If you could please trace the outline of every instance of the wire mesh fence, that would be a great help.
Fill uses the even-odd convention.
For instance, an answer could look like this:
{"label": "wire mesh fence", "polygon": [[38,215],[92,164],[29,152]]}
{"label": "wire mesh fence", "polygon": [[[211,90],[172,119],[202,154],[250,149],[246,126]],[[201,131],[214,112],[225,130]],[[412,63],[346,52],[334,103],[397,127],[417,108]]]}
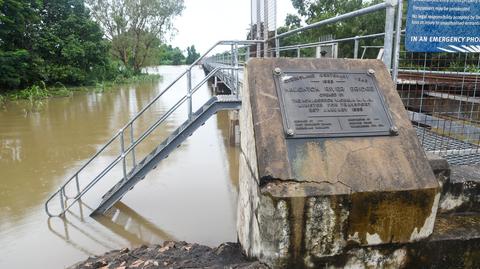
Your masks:
{"label": "wire mesh fence", "polygon": [[[460,53],[423,53],[409,52],[400,50],[398,57],[398,63],[393,72],[398,68],[398,75],[393,73],[398,92],[408,112],[411,122],[415,128],[420,141],[426,151],[442,155],[452,164],[463,164],[480,163],[480,94],[477,89],[480,85],[480,47],[478,51],[466,50]],[[337,58],[385,59],[384,49],[385,33],[370,33],[366,32],[358,36],[333,38],[322,40],[320,35],[313,38],[319,41],[311,43],[290,43],[277,47],[267,42],[262,46],[250,49],[249,57],[273,56],[275,51],[282,57],[314,57],[321,58],[321,53],[327,46],[336,52],[330,53],[331,57]],[[275,0],[251,0],[252,6],[252,24],[251,38],[256,39],[270,40],[277,37],[275,29],[277,29]],[[378,16],[385,12],[382,8],[368,16]],[[400,44],[405,44],[402,34]],[[386,20],[392,20],[391,16],[386,16]],[[260,30],[257,35],[257,25]]]}
{"label": "wire mesh fence", "polygon": [[[260,40],[268,40],[276,35],[277,23],[276,0],[251,0],[251,25],[250,30],[249,39]],[[268,42],[262,43],[264,44],[259,44],[254,48],[250,50],[251,56],[262,57],[266,57],[271,56],[269,46],[271,46]]]}
{"label": "wire mesh fence", "polygon": [[451,162],[457,164],[480,163],[480,95],[477,90],[480,82],[480,53],[420,53],[401,51],[399,61],[399,70],[397,84],[397,89],[408,112],[412,123],[416,128],[419,139],[426,151],[434,152],[445,157]]}

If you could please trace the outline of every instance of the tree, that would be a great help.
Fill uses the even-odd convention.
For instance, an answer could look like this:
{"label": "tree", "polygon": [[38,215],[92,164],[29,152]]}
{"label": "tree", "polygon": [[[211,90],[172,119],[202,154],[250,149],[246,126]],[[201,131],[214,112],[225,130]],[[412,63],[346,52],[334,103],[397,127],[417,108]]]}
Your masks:
{"label": "tree", "polygon": [[109,56],[109,45],[103,37],[103,33],[98,24],[91,20],[89,13],[82,0],[0,0],[0,89],[4,90],[27,87],[40,81],[50,84],[60,82],[66,85],[73,85],[90,84],[95,81],[112,78],[118,70],[112,66]]}
{"label": "tree", "polygon": [[137,73],[141,73],[141,68],[145,66],[153,48],[155,47],[158,40],[162,41],[165,35],[172,27],[172,19],[176,16],[180,15],[184,8],[184,0],[87,0],[92,11],[93,16],[100,24],[104,30],[107,38],[112,41],[112,46],[113,54],[127,66],[131,68]]}
{"label": "tree", "polygon": [[[379,12],[372,14],[356,17],[339,23],[331,24],[314,29],[305,32],[282,40],[282,45],[298,44],[302,43],[317,42],[320,36],[328,34],[332,34],[337,38],[360,36],[365,34],[380,33],[384,31],[385,19],[385,12]],[[310,24],[362,8],[363,7],[382,2],[384,0],[324,0],[320,1],[306,0],[292,0],[292,4],[300,16],[304,19],[307,24]],[[287,17],[287,26],[279,28],[279,32],[284,32],[299,27],[300,18],[291,15]],[[342,57],[353,57],[353,42],[341,44],[339,54]],[[383,43],[375,40],[366,40],[366,45],[376,45],[376,42]],[[307,51],[308,56],[313,56],[314,50]]]}
{"label": "tree", "polygon": [[32,66],[32,56],[29,50],[32,45],[33,35],[35,26],[40,20],[39,14],[36,12],[40,3],[35,0],[0,0],[0,89],[20,87],[29,83],[30,81],[28,74],[33,73]]}
{"label": "tree", "polygon": [[59,82],[76,85],[92,82],[98,79],[102,80],[102,76],[107,76],[105,68],[109,65],[108,53],[109,51],[109,46],[103,38],[103,33],[99,25],[90,19],[89,11],[85,7],[83,0],[45,0],[41,12],[42,22],[40,26],[42,30],[37,35],[33,50],[43,61],[40,70],[43,80],[49,84]]}
{"label": "tree", "polygon": [[158,54],[158,63],[161,65],[177,65],[184,64],[185,62],[185,57],[182,52],[178,47],[173,48],[171,45],[162,44],[159,49]]}
{"label": "tree", "polygon": [[195,62],[199,57],[200,59],[200,54],[196,52],[195,46],[193,44],[191,47],[187,47],[187,55],[185,63],[188,65],[190,65]]}

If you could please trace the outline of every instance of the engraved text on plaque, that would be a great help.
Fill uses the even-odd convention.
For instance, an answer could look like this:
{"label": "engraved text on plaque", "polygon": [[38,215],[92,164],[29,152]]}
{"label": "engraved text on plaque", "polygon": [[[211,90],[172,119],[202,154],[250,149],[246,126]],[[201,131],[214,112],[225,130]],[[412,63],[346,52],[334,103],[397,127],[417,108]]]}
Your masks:
{"label": "engraved text on plaque", "polygon": [[290,137],[330,137],[390,135],[393,124],[382,95],[379,90],[373,73],[364,72],[334,71],[285,71],[275,75],[277,92],[280,99],[285,131]]}

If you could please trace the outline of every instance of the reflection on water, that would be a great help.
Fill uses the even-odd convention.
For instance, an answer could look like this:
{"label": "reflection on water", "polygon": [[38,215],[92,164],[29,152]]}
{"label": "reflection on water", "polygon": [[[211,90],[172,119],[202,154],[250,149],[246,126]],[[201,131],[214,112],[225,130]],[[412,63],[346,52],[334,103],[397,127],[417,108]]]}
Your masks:
{"label": "reflection on water", "polygon": [[[87,222],[88,215],[84,215],[86,210],[91,211],[93,209],[81,201],[78,206],[78,215],[70,211],[65,217],[59,218],[49,218],[47,224],[50,232],[84,254],[91,256],[95,255],[95,251],[90,247],[92,243],[101,246],[106,249],[115,249],[122,245],[122,242],[117,240],[117,237],[125,240],[134,245],[149,244],[157,244],[164,241],[171,240],[177,240],[174,236],[162,230],[154,223],[148,220],[120,201],[103,216],[96,217],[97,223],[91,223]],[[76,242],[76,238],[71,234],[77,232],[81,241],[86,238],[91,242],[85,244]],[[115,234],[117,236],[108,236],[99,228],[97,224],[101,225]]]}
{"label": "reflection on water", "polygon": [[[72,97],[50,99],[44,102],[39,110],[32,110],[28,102],[8,103],[5,110],[0,110],[0,251],[0,268],[62,268],[94,254],[100,254],[109,250],[151,243],[161,243],[165,240],[184,240],[213,246],[225,241],[235,241],[235,213],[238,178],[238,153],[236,148],[230,146],[228,138],[230,128],[228,113],[219,113],[187,140],[185,144],[164,161],[130,192],[105,216],[94,219],[89,217],[91,201],[86,198],[82,207],[74,206],[65,218],[48,219],[43,210],[43,203],[54,190],[93,154],[138,111],[186,67],[160,67],[149,70],[162,74],[163,80],[159,82],[125,86],[103,93],[75,93]],[[164,96],[137,126],[139,132],[166,111],[187,88],[181,80],[177,87],[172,89],[172,94]],[[171,130],[183,122],[187,108],[181,108],[156,134],[150,146],[155,144]],[[210,97],[210,90],[205,86],[198,92],[194,104],[194,110]],[[111,161],[117,153],[115,149],[98,160],[99,166]],[[205,76],[199,67],[193,71],[193,81],[199,81]],[[140,154],[148,154],[148,147],[138,149]]]}

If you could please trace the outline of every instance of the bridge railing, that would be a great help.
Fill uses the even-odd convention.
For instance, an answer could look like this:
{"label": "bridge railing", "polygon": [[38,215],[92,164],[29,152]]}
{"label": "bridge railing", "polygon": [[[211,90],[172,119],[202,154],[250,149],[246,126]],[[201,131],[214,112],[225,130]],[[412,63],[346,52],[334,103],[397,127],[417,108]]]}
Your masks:
{"label": "bridge railing", "polygon": [[[318,46],[324,44],[328,44],[328,41],[308,44],[296,44],[284,47],[281,46],[283,39],[310,30],[319,28],[361,16],[386,11],[385,22],[385,31],[383,34],[379,33],[375,33],[356,37],[351,37],[347,39],[342,38],[332,42],[356,41],[357,46],[360,39],[379,37],[385,38],[383,42],[384,54],[383,60],[388,67],[393,69],[393,77],[396,78],[396,71],[398,67],[398,54],[400,50],[400,35],[401,29],[403,0],[388,0],[381,3],[376,4],[320,21],[279,34],[276,30],[274,36],[268,39],[266,43],[274,41],[274,50],[268,50],[268,45],[264,45],[264,52],[271,51],[270,55],[274,55],[279,58],[282,50],[295,49],[309,48],[311,46]],[[356,52],[354,55],[358,55]]]}
{"label": "bridge railing", "polygon": [[[137,148],[148,138],[152,138],[151,134],[158,130],[158,127],[181,106],[186,104],[187,108],[187,119],[190,120],[193,114],[192,108],[193,96],[206,82],[218,72],[223,71],[229,71],[237,79],[230,85],[233,87],[232,94],[238,94],[238,71],[240,68],[236,59],[233,66],[220,66],[213,69],[208,75],[195,85],[193,85],[192,74],[192,69],[209,55],[213,50],[219,46],[230,46],[236,49],[240,45],[248,45],[257,43],[263,41],[229,41],[219,41],[213,46],[162,90],[130,120],[87,161],[78,169],[61,185],[59,189],[48,198],[45,204],[45,210],[50,217],[62,215],[75,204],[81,201],[82,197],[108,174],[126,179],[129,172],[136,168],[139,159]],[[177,102],[161,116],[152,117],[142,118],[153,107],[160,103],[163,97],[172,92],[173,86],[178,84],[181,81],[186,81],[186,90],[184,94],[177,98]],[[57,205],[56,212],[51,211],[51,204],[54,200],[58,201]],[[110,160],[105,163],[99,160],[106,157]],[[148,122],[149,118],[157,119],[153,122]],[[111,160],[112,151],[115,157]],[[146,130],[140,127],[147,126]]]}
{"label": "bridge railing", "polygon": [[[281,57],[319,57],[314,50],[331,45],[342,49],[339,58],[373,58],[382,59],[390,70],[394,81],[404,104],[409,112],[410,118],[426,151],[443,155],[451,162],[460,164],[480,161],[480,93],[476,90],[480,85],[480,48],[466,48],[456,53],[416,53],[401,51],[403,42],[402,18],[403,0],[390,0],[308,25],[284,33],[268,36],[264,29],[269,22],[264,22],[265,16],[256,9],[257,24],[263,33],[257,33],[254,24],[250,36],[265,39],[263,46],[248,46],[239,49],[238,55],[242,54],[244,59],[239,58],[239,66],[250,57],[266,57],[270,56]],[[385,11],[385,33],[367,33],[367,34],[308,43],[292,43],[282,46],[282,40],[307,31],[361,16]],[[216,55],[209,60],[220,64],[231,65],[233,53],[227,51]]]}
{"label": "bridge railing", "polygon": [[[339,58],[381,58],[391,70],[392,76],[412,122],[416,128],[418,136],[426,151],[443,155],[453,164],[480,163],[480,94],[477,89],[480,85],[480,49],[473,47],[458,48],[459,51],[452,53],[418,53],[402,51],[403,36],[405,24],[402,19],[403,15],[403,0],[389,0],[330,18],[282,33],[265,31],[263,25],[269,22],[262,14],[260,0],[256,0],[257,7],[252,14],[252,37],[262,36],[266,41],[261,48],[256,50],[251,56],[280,57],[318,57],[314,50],[331,45],[342,49]],[[377,14],[385,11],[385,33],[367,33],[363,35],[353,36],[308,43],[295,42],[295,35],[360,16]],[[288,45],[284,45],[288,40]]]}

